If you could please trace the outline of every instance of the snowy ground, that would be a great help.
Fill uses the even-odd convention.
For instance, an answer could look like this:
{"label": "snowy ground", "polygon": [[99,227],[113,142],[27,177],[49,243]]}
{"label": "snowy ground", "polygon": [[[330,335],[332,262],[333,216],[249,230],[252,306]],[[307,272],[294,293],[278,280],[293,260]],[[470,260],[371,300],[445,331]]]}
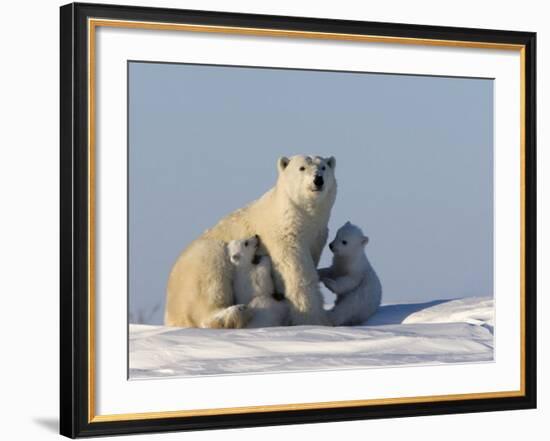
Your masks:
{"label": "snowy ground", "polygon": [[482,362],[493,361],[493,300],[489,298],[464,298],[466,299],[436,301],[420,304],[384,305],[365,325],[352,327],[332,327],[304,326],[235,330],[198,329],[130,324],[129,361],[131,379],[179,376],[204,375],[358,368],[387,366]]}

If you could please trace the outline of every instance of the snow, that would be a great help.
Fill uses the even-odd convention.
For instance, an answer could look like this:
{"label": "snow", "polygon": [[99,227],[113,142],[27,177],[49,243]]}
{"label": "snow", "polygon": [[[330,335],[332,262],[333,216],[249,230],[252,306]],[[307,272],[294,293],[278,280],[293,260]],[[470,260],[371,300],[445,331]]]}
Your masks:
{"label": "snow", "polygon": [[362,326],[342,327],[303,326],[230,330],[186,328],[130,324],[129,349],[130,380],[163,377],[301,371],[331,369],[370,368],[388,366],[483,362],[493,361],[493,347],[494,311],[492,298],[477,298],[443,300],[426,303],[385,305]]}

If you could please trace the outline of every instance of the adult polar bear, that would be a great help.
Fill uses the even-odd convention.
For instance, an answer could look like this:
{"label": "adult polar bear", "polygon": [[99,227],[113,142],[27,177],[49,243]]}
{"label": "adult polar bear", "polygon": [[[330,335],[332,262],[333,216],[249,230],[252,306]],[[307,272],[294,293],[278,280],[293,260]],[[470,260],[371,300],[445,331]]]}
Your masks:
{"label": "adult polar bear", "polygon": [[233,269],[227,254],[226,245],[229,241],[240,239],[256,234],[260,236],[262,246],[272,259],[275,285],[277,291],[285,294],[290,306],[291,324],[329,324],[324,311],[317,270],[317,266],[328,235],[328,220],[336,197],[335,158],[298,155],[290,158],[283,157],[278,160],[278,178],[275,186],[257,200],[223,218],[212,228],[207,230],[184,250],[173,267],[168,282],[165,315],[165,324],[169,326],[194,327],[218,327],[237,328],[246,326],[249,314],[245,306],[234,304],[232,288]]}

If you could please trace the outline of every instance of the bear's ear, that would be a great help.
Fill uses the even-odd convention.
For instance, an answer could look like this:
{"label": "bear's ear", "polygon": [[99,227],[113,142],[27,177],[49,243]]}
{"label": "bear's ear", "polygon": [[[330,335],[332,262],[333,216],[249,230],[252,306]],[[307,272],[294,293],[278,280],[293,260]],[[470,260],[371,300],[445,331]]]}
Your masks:
{"label": "bear's ear", "polygon": [[350,226],[351,224],[352,223],[348,220],[345,224],[345,226]]}
{"label": "bear's ear", "polygon": [[288,165],[290,161],[290,159],[284,156],[278,159],[278,168],[279,172],[282,172]]}
{"label": "bear's ear", "polygon": [[362,244],[363,246],[367,245],[368,241],[369,243],[369,238],[367,236],[363,236],[362,240]]}
{"label": "bear's ear", "polygon": [[327,164],[331,169],[335,169],[336,161],[334,156],[331,156],[331,157],[327,159]]}

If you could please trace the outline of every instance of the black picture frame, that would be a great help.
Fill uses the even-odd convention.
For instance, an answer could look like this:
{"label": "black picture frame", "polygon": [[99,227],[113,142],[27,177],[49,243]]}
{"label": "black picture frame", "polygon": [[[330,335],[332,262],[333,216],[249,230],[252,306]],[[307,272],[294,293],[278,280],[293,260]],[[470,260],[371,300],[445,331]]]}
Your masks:
{"label": "black picture frame", "polygon": [[[140,7],[72,3],[60,8],[60,282],[60,434],[70,437],[94,436],[184,430],[195,430],[382,418],[536,408],[536,33],[523,32],[324,19]],[[89,292],[88,241],[89,228],[88,205],[88,60],[87,21],[89,17],[133,21],[162,22],[330,33],[385,36],[450,41],[510,44],[523,46],[525,60],[524,93],[525,192],[524,197],[524,394],[519,396],[388,404],[317,409],[305,409],[199,416],[173,417],[109,421],[94,420],[89,407]]]}

